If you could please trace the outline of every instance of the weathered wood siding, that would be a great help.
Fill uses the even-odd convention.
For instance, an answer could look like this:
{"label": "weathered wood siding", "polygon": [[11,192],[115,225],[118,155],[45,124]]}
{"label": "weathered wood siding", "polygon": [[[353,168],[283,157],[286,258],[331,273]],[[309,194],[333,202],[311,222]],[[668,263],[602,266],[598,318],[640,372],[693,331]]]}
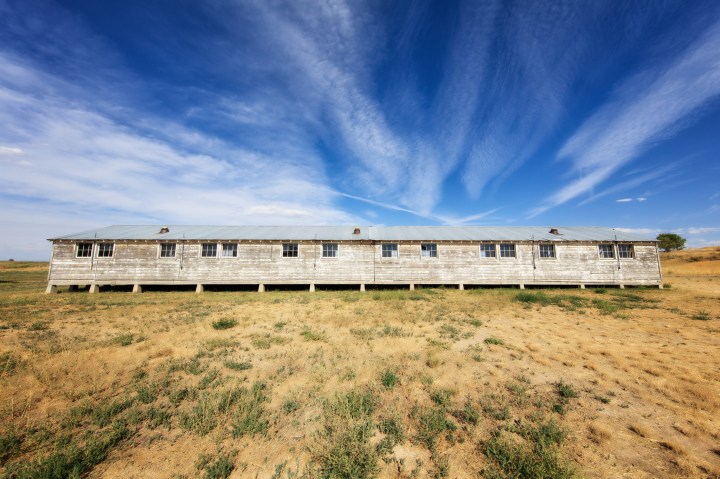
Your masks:
{"label": "weathered wood siding", "polygon": [[[51,284],[294,284],[538,284],[604,284],[659,285],[661,279],[655,243],[635,243],[633,259],[600,259],[598,251],[598,243],[576,242],[556,243],[556,258],[540,258],[538,244],[515,242],[516,258],[500,258],[487,258],[481,257],[479,242],[450,243],[437,242],[437,257],[422,257],[420,242],[398,242],[398,258],[382,258],[382,243],[369,241],[339,242],[338,258],[322,258],[322,242],[299,242],[298,257],[284,258],[282,242],[238,242],[238,257],[201,257],[201,242],[177,243],[175,257],[161,259],[159,242],[115,242],[113,258],[76,258],[76,244],[68,241],[55,241],[49,278]],[[223,250],[218,243],[218,255]]]}

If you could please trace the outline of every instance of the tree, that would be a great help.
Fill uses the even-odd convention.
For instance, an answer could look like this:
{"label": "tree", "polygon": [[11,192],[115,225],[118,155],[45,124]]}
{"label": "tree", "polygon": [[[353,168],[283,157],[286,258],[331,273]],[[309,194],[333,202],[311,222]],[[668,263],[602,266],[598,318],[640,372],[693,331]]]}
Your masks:
{"label": "tree", "polygon": [[663,233],[658,235],[656,239],[660,242],[658,245],[664,252],[668,252],[674,250],[680,250],[685,248],[686,239],[676,234],[672,233]]}

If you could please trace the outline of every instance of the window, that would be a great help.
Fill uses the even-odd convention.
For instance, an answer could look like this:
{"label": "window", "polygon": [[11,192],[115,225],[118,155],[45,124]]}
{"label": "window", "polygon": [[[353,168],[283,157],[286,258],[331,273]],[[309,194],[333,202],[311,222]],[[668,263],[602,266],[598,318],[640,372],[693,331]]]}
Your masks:
{"label": "window", "polygon": [[516,256],[515,244],[500,244],[500,257],[503,258],[511,258]]}
{"label": "window", "polygon": [[204,257],[216,257],[217,255],[217,244],[215,243],[203,243],[202,246],[201,256]]}
{"label": "window", "polygon": [[322,258],[338,258],[338,243],[322,243]]}
{"label": "window", "polygon": [[480,257],[489,258],[495,258],[496,256],[496,245],[494,244],[481,244],[480,247]]}
{"label": "window", "polygon": [[618,244],[618,254],[619,258],[624,259],[630,259],[634,258],[634,249],[632,244]]}
{"label": "window", "polygon": [[283,245],[283,257],[299,257],[298,243],[286,243],[284,244]]}
{"label": "window", "polygon": [[398,247],[397,243],[382,243],[382,258],[398,258]]}
{"label": "window", "polygon": [[612,244],[599,244],[599,252],[600,258],[608,259],[612,259],[615,257],[614,253],[614,249]]}
{"label": "window", "polygon": [[540,258],[554,258],[556,257],[555,252],[555,245],[553,244],[540,244],[539,246],[539,250]]}
{"label": "window", "polygon": [[77,246],[77,252],[76,257],[82,258],[83,257],[91,257],[92,255],[92,243],[78,243]]}
{"label": "window", "polygon": [[100,257],[112,257],[113,255],[114,244],[112,243],[99,243],[98,246],[98,251],[97,256]]}
{"label": "window", "polygon": [[222,244],[222,257],[237,257],[237,244],[233,243],[224,243],[226,244]]}
{"label": "window", "polygon": [[173,243],[162,243],[160,246],[160,257],[175,257],[176,247],[177,246]]}
{"label": "window", "polygon": [[425,244],[421,244],[421,256],[424,257],[437,257],[437,245],[432,243],[427,243]]}
{"label": "window", "polygon": [[496,245],[494,244],[481,244],[480,247],[480,257],[487,258],[495,258],[496,256]]}

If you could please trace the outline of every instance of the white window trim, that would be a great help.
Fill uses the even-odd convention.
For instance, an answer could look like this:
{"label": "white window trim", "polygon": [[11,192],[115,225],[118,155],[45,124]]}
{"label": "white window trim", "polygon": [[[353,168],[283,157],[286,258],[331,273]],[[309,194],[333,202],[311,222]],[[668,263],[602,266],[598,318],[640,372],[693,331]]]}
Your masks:
{"label": "white window trim", "polygon": [[[202,259],[217,259],[218,257],[219,250],[218,249],[217,243],[211,243],[205,242],[207,243],[200,243],[199,252],[199,257]],[[206,244],[215,244],[215,255],[213,256],[204,256],[203,253],[203,245]]]}
{"label": "white window trim", "polygon": [[[80,259],[88,259],[93,258],[94,254],[94,244],[91,242],[82,241],[84,242],[80,242],[76,243],[75,248],[75,258]],[[81,244],[89,244],[90,246],[90,254],[87,256],[80,256],[79,253],[79,248]]]}
{"label": "white window trim", "polygon": [[[399,260],[399,243],[387,242],[385,243],[381,243],[380,250],[380,256],[381,260],[389,261],[398,260]],[[384,245],[394,245],[395,247],[394,251],[396,255],[392,256],[384,256],[383,253],[383,249]]]}
{"label": "white window trim", "polygon": [[[543,261],[553,261],[553,260],[557,261],[558,257],[558,252],[557,245],[553,243],[541,243],[539,244],[538,245],[538,258]],[[551,246],[553,249],[553,256],[549,257],[545,256],[542,256],[541,251],[541,246]]]}
{"label": "white window trim", "polygon": [[[321,250],[320,255],[321,259],[328,260],[338,260],[339,258],[339,243],[335,242],[325,242],[321,243]],[[325,245],[333,245],[335,246],[334,250],[335,254],[335,256],[326,256],[324,255],[325,249]]]}
{"label": "white window trim", "polygon": [[[617,249],[614,244],[610,243],[598,243],[597,245],[596,252],[597,250],[598,259],[604,261],[616,261],[618,257],[618,253]],[[607,245],[611,246],[613,254],[613,256],[611,257],[605,257],[601,254],[600,249],[601,244],[602,245]]]}
{"label": "white window trim", "polygon": [[[157,254],[159,259],[166,260],[174,260],[177,256],[177,243],[167,242],[165,243],[159,243],[158,246],[158,250]],[[172,256],[162,256],[162,248],[163,244],[171,244],[175,245],[174,253],[176,253]]]}
{"label": "white window trim", "polygon": [[[421,243],[420,246],[420,258],[422,259],[437,260],[439,257],[439,253],[438,244],[436,243]],[[422,250],[423,245],[432,245],[436,248],[434,248],[435,255],[423,255],[423,248]]]}
{"label": "white window trim", "polygon": [[[300,243],[298,242],[292,242],[288,243],[282,243],[281,246],[281,252],[280,257],[284,259],[299,259],[300,257]],[[296,247],[295,249],[297,254],[293,256],[287,256],[283,253],[285,253],[285,245],[295,245]]]}
{"label": "white window trim", "polygon": [[[103,242],[99,242],[97,243],[95,249],[94,247],[95,258],[100,260],[107,259],[112,259],[115,257],[116,251],[116,246],[114,242],[110,242],[104,241]],[[101,246],[102,244],[108,244],[112,245],[112,254],[109,256],[100,256]]]}
{"label": "white window trim", "polygon": [[[510,243],[507,242],[503,243],[498,243],[498,246],[496,252],[497,252],[497,256],[499,260],[517,260],[518,258],[518,248],[516,243]],[[512,256],[502,256],[502,245],[512,245],[513,247],[514,255]]]}
{"label": "white window trim", "polygon": [[[497,261],[499,258],[499,249],[497,243],[481,243],[478,247],[478,253],[480,260],[485,261]],[[484,256],[483,253],[482,246],[485,245],[490,245],[494,247],[495,256]]]}
{"label": "white window trim", "polygon": [[[627,261],[636,260],[636,255],[635,244],[633,243],[619,243],[617,246],[617,252],[618,258],[622,261]],[[621,257],[620,254],[620,248],[618,248],[622,245],[628,245],[630,248],[631,256],[629,257]]]}
{"label": "white window trim", "polygon": [[[230,260],[231,259],[237,259],[239,256],[239,250],[238,245],[237,243],[227,242],[223,242],[225,243],[220,243],[220,247],[218,250],[219,257],[222,259]],[[235,247],[234,251],[235,255],[228,256],[224,255],[224,249],[225,245],[234,245]]]}

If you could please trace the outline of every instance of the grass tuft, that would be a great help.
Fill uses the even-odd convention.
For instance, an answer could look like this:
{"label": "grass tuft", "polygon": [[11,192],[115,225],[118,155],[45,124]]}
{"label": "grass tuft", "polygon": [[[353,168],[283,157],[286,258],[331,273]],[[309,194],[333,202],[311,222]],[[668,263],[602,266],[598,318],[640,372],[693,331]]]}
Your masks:
{"label": "grass tuft", "polygon": [[229,329],[235,327],[238,323],[236,320],[232,319],[222,319],[215,321],[212,323],[212,327],[217,330],[222,330]]}

